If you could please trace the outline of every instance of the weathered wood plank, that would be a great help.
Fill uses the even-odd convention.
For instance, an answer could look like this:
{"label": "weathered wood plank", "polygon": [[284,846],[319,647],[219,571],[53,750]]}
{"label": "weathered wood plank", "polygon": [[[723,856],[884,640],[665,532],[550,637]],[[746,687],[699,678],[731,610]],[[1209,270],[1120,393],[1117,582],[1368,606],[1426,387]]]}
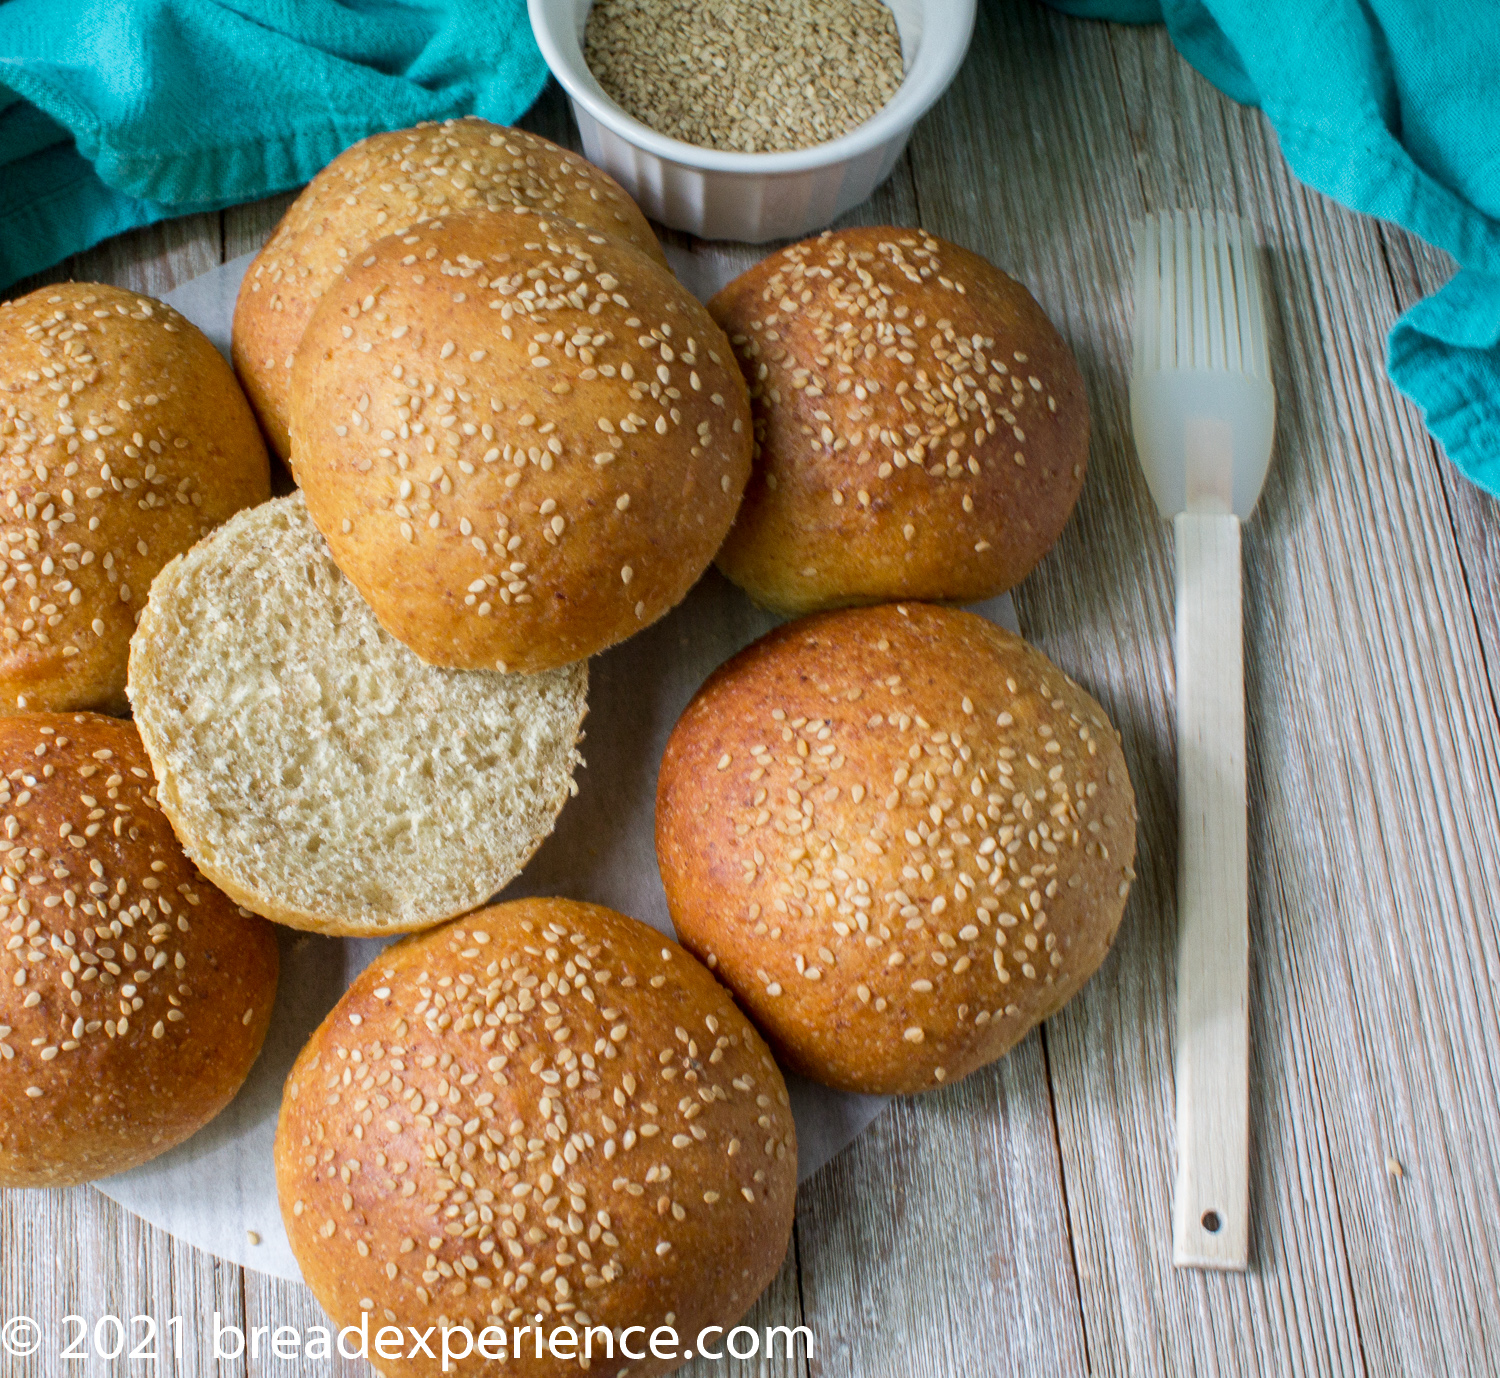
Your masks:
{"label": "weathered wood plank", "polygon": [[61,264],[12,285],[2,294],[10,299],[53,281],[95,281],[114,284],[158,297],[178,285],[205,272],[223,261],[220,213],[205,213],[165,221],[107,240],[92,249],[64,260]]}
{"label": "weathered wood plank", "polygon": [[[923,222],[1018,268],[1079,348],[1096,407],[1094,466],[1080,511],[1058,549],[1016,598],[1028,633],[1103,696],[1123,728],[1143,808],[1141,873],[1120,949],[1101,977],[1047,1031],[1091,1358],[1105,1372],[1475,1372],[1495,1363],[1493,1321],[1481,1299],[1493,1292],[1495,1241],[1493,900],[1495,718],[1452,536],[1421,433],[1380,374],[1382,340],[1395,308],[1373,228],[1291,183],[1263,119],[1222,99],[1172,55],[1161,33],[1073,24],[1035,11],[991,9],[976,46],[995,66],[982,80],[972,69],[926,131],[934,156],[915,158]],[[1172,1271],[1167,1232],[1172,1144],[1168,961],[1173,931],[1169,582],[1161,531],[1133,465],[1127,422],[1129,216],[1169,205],[1234,206],[1255,218],[1272,248],[1282,422],[1271,484],[1247,536],[1247,665],[1250,695],[1255,933],[1256,1268],[1245,1280]],[[1388,1181],[1383,1158],[1458,1140],[1430,1171]]]}
{"label": "weathered wood plank", "polygon": [[[187,1247],[133,1217],[87,1187],[61,1191],[0,1191],[0,1319],[28,1315],[42,1327],[43,1348],[30,1359],[0,1358],[0,1370],[10,1378],[49,1378],[64,1372],[90,1378],[125,1372],[96,1353],[94,1328],[102,1316],[116,1316],[129,1325],[131,1317],[150,1315],[159,1327],[155,1348],[162,1357],[160,1372],[192,1378],[238,1378],[232,1364],[217,1369],[196,1341],[216,1310],[230,1323],[238,1323],[241,1312],[238,1269]],[[64,1325],[65,1316],[82,1316],[89,1336],[77,1352],[87,1356],[82,1363],[62,1363],[59,1353],[80,1334],[77,1324]],[[172,1347],[166,1337],[168,1320],[181,1316],[182,1356],[180,1363],[166,1361]],[[107,1322],[97,1336],[106,1354],[119,1340]],[[128,1329],[127,1351],[148,1335],[143,1323]]]}
{"label": "weathered wood plank", "polygon": [[[1496,774],[1500,737],[1459,557],[1427,436],[1383,374],[1384,339],[1399,308],[1384,284],[1378,225],[1291,186],[1260,121],[1240,113],[1229,156],[1261,171],[1264,199],[1282,212],[1267,236],[1306,250],[1283,254],[1286,359],[1308,404],[1298,415],[1306,427],[1292,442],[1305,461],[1284,471],[1283,509],[1263,529],[1286,533],[1251,556],[1268,584],[1285,577],[1287,603],[1267,602],[1267,673],[1321,660],[1323,672],[1267,716],[1275,730],[1297,732],[1298,788],[1283,791],[1274,742],[1260,746],[1273,817],[1287,828],[1277,867],[1289,875],[1312,846],[1333,861],[1327,881],[1308,892],[1304,912],[1341,916],[1317,944],[1291,926],[1283,931],[1298,967],[1285,972],[1321,1044],[1317,1058],[1329,1101],[1330,1154],[1366,1357],[1376,1371],[1487,1372],[1500,1363],[1500,1328],[1492,1306],[1500,1254],[1500,1158],[1495,1135],[1500,1066],[1494,1051],[1500,1026]],[[1320,1001],[1314,965],[1345,965],[1346,1008]],[[1391,1181],[1382,1172],[1387,1154],[1406,1164],[1407,1178]],[[1328,714],[1323,724],[1297,729],[1302,707]],[[1253,139],[1267,150],[1252,161],[1240,151]],[[1331,754],[1340,762],[1336,785],[1327,780]]]}
{"label": "weathered wood plank", "polygon": [[1171,1050],[1167,1035],[1174,906],[1175,784],[1171,741],[1171,552],[1130,448],[1124,384],[1128,354],[1128,217],[1142,208],[1107,28],[1058,20],[1035,8],[991,7],[984,10],[967,69],[916,139],[917,191],[924,225],[989,257],[1028,285],[1076,351],[1089,390],[1094,427],[1089,474],[1079,506],[1059,545],[1015,594],[1023,631],[1102,699],[1122,733],[1141,813],[1136,882],[1116,951],[1086,990],[1042,1035],[1048,1048],[1088,1357],[1097,1372],[1189,1372],[1196,1346],[1173,1336],[1155,1313],[1157,1294],[1173,1285],[1170,1266]]}
{"label": "weathered wood plank", "polygon": [[[1086,1372],[1082,1326],[1068,1243],[1059,1164],[1040,1041],[1032,1038],[1006,1062],[947,1092],[898,1103],[803,1188],[799,1198],[798,1248],[803,1306],[818,1346],[814,1371],[838,1375],[941,1374],[970,1370],[987,1373]],[[668,232],[663,238],[683,255],[674,262],[685,282],[700,294],[754,264],[778,246],[699,242]],[[903,156],[889,182],[838,223],[916,225],[922,222],[915,160],[930,149]]]}
{"label": "weathered wood plank", "polygon": [[798,1205],[804,1304],[820,1348],[816,1372],[842,1378],[966,1374],[1003,1375],[1082,1374],[1088,1371],[1075,1281],[1068,1251],[1066,1212],[1041,1040],[1033,1034],[1004,1061],[943,1092],[896,1101],[865,1133],[805,1185]]}
{"label": "weathered wood plank", "polygon": [[246,1336],[260,1327],[265,1333],[246,1341],[245,1378],[283,1378],[292,1370],[301,1378],[372,1378],[374,1368],[361,1359],[348,1360],[335,1352],[327,1359],[298,1359],[294,1365],[276,1357],[272,1344],[277,1328],[292,1327],[302,1344],[310,1341],[313,1329],[320,1326],[331,1331],[335,1329],[306,1286],[246,1269],[243,1273]]}
{"label": "weathered wood plank", "polygon": [[295,190],[274,195],[258,201],[226,209],[223,213],[223,262],[260,249],[297,195]]}

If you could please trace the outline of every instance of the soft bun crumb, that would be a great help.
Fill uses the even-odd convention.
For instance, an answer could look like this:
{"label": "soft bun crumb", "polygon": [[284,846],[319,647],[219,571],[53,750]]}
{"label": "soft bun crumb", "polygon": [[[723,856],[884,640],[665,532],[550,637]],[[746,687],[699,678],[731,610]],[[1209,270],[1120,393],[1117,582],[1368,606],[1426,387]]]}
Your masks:
{"label": "soft bun crumb", "polygon": [[913,603],[822,614],[782,626],[711,675],[673,730],[662,762],[657,797],[657,850],[670,910],[682,941],[726,982],[789,1069],[841,1089],[873,1093],[919,1092],[956,1080],[998,1057],[1075,993],[1102,962],[1118,927],[1134,872],[1136,806],[1116,733],[1096,702],[1026,642],[976,615]]}
{"label": "soft bun crumb", "polygon": [[56,711],[87,708],[124,713],[128,642],[152,580],[161,567],[238,510],[270,496],[268,457],[254,419],[229,367],[204,335],[171,307],[140,294],[97,283],[53,285],[0,305],[0,598],[0,711]]}
{"label": "soft bun crumb", "polygon": [[972,602],[1000,594],[1020,581],[1052,547],[1080,495],[1087,459],[1090,414],[1082,380],[1067,345],[1024,287],[979,256],[920,230],[886,226],[834,230],[774,253],[725,287],[708,306],[731,339],[750,387],[756,446],[755,467],[739,517],[717,560],[724,573],[765,607],[788,613],[903,599]]}
{"label": "soft bun crumb", "polygon": [[[796,1188],[796,1140],[785,1084],[760,1037],[705,968],[653,929],[606,909],[565,900],[531,899],[495,906],[387,949],[357,980],[309,1041],[288,1078],[276,1140],[277,1189],[289,1237],[308,1286],[337,1325],[412,1326],[525,1327],[540,1315],[545,1329],[672,1325],[690,1345],[705,1325],[732,1326],[776,1273],[789,1243]],[[530,1378],[560,1378],[578,1371],[577,1360],[535,1359],[529,1344],[523,1369]],[[430,1364],[398,1360],[384,1366],[389,1378],[428,1378]],[[626,1364],[637,1378],[664,1373],[678,1361]],[[453,1370],[470,1376],[502,1370],[475,1357]],[[626,1361],[603,1362],[595,1349],[595,1370],[615,1374]]]}
{"label": "soft bun crumb", "polygon": [[532,676],[435,670],[385,633],[330,556],[298,493],[241,514],[159,575],[132,647],[129,688],[139,728],[160,782],[160,799],[190,855],[223,889],[259,914],[298,927],[347,936],[378,935],[427,927],[481,905],[514,877],[544,839],[573,788],[589,674],[584,663]]}
{"label": "soft bun crumb", "polygon": [[701,305],[664,269],[629,246],[564,220],[517,209],[503,215],[456,215],[373,245],[320,303],[298,349],[292,396],[293,435],[307,506],[338,562],[387,630],[430,664],[472,669],[542,670],[581,659],[629,637],[673,608],[707,567],[732,522],[749,469],[749,414],[745,386],[722,333]]}
{"label": "soft bun crumb", "polygon": [[236,304],[232,340],[234,365],[276,452],[289,458],[289,394],[293,353],[318,301],[362,250],[386,234],[402,233],[433,218],[466,210],[508,211],[514,204],[569,218],[626,242],[665,266],[665,258],[645,216],[612,178],[577,154],[528,132],[469,117],[373,135],[348,148],[314,178],[296,199],[246,273]]}
{"label": "soft bun crumb", "polygon": [[0,1015],[0,1187],[58,1187],[90,1181],[132,1168],[176,1146],[216,1116],[238,1091],[259,1052],[273,1012],[279,959],[271,927],[216,891],[187,859],[156,802],[148,758],[131,723],[84,713],[0,718]]}

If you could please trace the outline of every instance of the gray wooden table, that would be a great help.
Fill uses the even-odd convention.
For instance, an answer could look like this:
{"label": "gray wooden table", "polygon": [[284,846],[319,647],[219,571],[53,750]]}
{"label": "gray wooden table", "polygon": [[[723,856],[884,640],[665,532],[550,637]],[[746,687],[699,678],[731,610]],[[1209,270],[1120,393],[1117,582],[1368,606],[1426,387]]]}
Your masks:
{"label": "gray wooden table", "polygon": [[[1024,632],[1101,698],[1122,730],[1141,809],[1139,875],[1115,952],[1082,996],[998,1065],[946,1091],[899,1102],[801,1190],[793,1250],[750,1321],[808,1325],[817,1339],[814,1361],[772,1365],[774,1375],[1189,1374],[1500,1374],[1500,710],[1500,512],[1452,470],[1382,372],[1383,338],[1399,311],[1444,280],[1452,264],[1402,233],[1346,212],[1292,180],[1265,119],[1224,99],[1177,58],[1162,33],[1071,21],[1026,3],[987,5],[959,82],[919,129],[893,180],[853,220],[919,224],[983,253],[1028,284],[1076,349],[1089,387],[1095,427],[1087,488],[1060,545],[1016,593]],[[1253,974],[1253,1269],[1244,1276],[1175,1272],[1170,1261],[1175,830],[1171,550],[1131,451],[1127,407],[1130,217],[1173,205],[1238,209],[1268,245],[1279,428],[1270,482],[1245,535]],[[54,1333],[63,1314],[182,1315],[189,1330],[181,1375],[260,1378],[294,1371],[278,1360],[215,1362],[202,1337],[215,1310],[238,1327],[316,1324],[320,1314],[305,1289],[215,1261],[83,1190],[0,1194],[0,1315],[32,1314]],[[290,198],[154,226],[107,244],[47,276],[110,280],[156,294],[260,244]],[[555,140],[577,140],[563,102],[553,91],[524,123]],[[1,1374],[146,1372],[142,1365],[5,1366]],[[768,1370],[694,1361],[693,1378]],[[369,1370],[338,1361],[297,1371],[352,1378]],[[753,249],[704,245],[694,251],[753,262]]]}

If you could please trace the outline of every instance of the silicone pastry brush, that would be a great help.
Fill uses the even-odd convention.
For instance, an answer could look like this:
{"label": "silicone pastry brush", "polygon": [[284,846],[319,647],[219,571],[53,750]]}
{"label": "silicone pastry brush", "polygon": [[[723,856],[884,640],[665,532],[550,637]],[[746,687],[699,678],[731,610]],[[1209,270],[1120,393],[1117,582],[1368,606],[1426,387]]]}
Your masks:
{"label": "silicone pastry brush", "polygon": [[1244,1269],[1248,1262],[1248,879],[1240,530],[1258,499],[1269,465],[1275,417],[1260,275],[1252,229],[1237,217],[1177,211],[1134,224],[1135,329],[1130,411],[1138,453],[1155,501],[1174,527],[1176,559],[1176,691],[1179,822],[1176,1090],[1177,1154],[1173,1225],[1174,1263],[1181,1267]]}

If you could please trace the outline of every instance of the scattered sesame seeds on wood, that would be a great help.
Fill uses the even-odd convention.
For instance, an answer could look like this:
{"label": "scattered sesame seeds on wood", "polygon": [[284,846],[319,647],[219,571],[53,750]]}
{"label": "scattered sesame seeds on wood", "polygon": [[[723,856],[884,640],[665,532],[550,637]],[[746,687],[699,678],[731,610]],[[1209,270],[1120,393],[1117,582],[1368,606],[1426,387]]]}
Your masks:
{"label": "scattered sesame seeds on wood", "polygon": [[801,149],[834,140],[869,120],[895,95],[903,76],[902,46],[894,16],[883,0],[597,0],[588,14],[584,59],[606,92],[630,115],[662,134],[703,147],[749,153]]}

